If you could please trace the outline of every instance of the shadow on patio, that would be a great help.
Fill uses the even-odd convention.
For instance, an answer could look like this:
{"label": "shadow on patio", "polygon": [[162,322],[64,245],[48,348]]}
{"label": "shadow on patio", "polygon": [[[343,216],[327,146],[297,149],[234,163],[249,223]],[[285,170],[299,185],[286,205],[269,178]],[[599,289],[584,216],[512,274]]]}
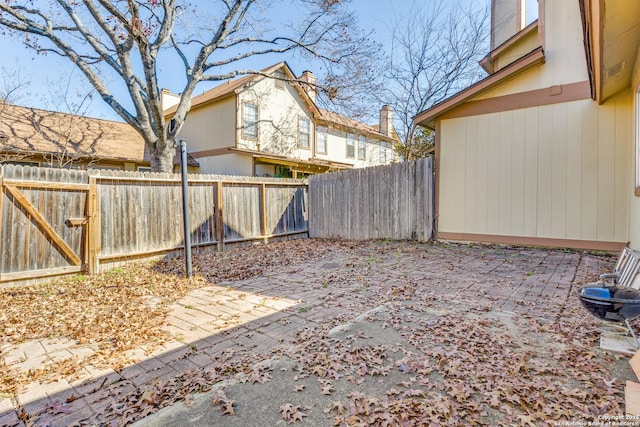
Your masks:
{"label": "shadow on patio", "polygon": [[[266,387],[285,375],[264,364],[269,359],[293,360],[288,372],[296,381],[314,377],[320,385],[312,392],[312,384],[290,392],[292,396],[275,396],[273,409],[261,419],[267,423],[293,420],[306,406],[298,406],[298,412],[278,413],[289,397],[307,401],[305,421],[332,426],[334,421],[382,422],[374,414],[451,423],[464,418],[495,425],[521,422],[525,417],[568,420],[621,412],[622,387],[614,381],[629,375],[618,362],[623,359],[598,350],[595,323],[580,306],[572,290],[611,268],[614,258],[605,254],[509,247],[376,241],[356,242],[304,239],[196,256],[195,261],[201,282],[169,306],[162,329],[171,334],[162,346],[153,350],[140,345],[126,353],[135,363],[103,370],[85,371],[82,381],[61,371],[57,382],[33,385],[17,393],[18,410],[14,410],[7,395],[1,402],[0,425],[127,424],[183,399],[192,406],[194,392],[204,391],[225,380]],[[240,401],[239,416],[221,415],[231,398],[217,397],[222,408],[208,408],[229,425],[246,425],[251,403]],[[163,271],[178,282],[183,259],[161,261]],[[9,369],[20,359],[8,357],[19,345],[3,340],[2,354]],[[150,307],[159,302],[150,296],[143,301]],[[344,412],[330,405],[340,399]],[[376,401],[364,404],[366,391]],[[79,344],[72,340],[68,349]]]}

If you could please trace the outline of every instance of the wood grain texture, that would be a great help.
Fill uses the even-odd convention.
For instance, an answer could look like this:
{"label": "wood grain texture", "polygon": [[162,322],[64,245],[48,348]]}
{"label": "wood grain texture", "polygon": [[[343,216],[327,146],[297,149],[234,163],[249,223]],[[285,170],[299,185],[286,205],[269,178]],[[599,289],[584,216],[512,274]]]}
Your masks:
{"label": "wood grain texture", "polygon": [[[84,171],[5,165],[0,170],[2,189],[0,196],[0,282],[45,277],[72,272],[87,271],[93,274],[101,271],[101,262],[108,261],[111,267],[121,261],[172,252],[183,248],[180,175],[121,171]],[[188,189],[192,245],[196,247],[217,246],[223,250],[225,241],[238,242],[267,241],[274,237],[308,235],[307,182],[295,180],[207,175],[190,175]]]}
{"label": "wood grain texture", "polygon": [[428,241],[432,236],[433,212],[433,183],[432,160],[428,158],[415,161],[311,176],[309,180],[309,228],[311,237],[328,238],[340,238],[360,240],[369,239],[402,239]]}

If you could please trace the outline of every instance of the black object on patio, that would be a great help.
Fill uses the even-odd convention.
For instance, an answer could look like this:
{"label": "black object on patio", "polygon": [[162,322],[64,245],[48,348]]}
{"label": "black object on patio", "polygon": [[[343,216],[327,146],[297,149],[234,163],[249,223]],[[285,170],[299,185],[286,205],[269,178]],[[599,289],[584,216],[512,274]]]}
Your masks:
{"label": "black object on patio", "polygon": [[640,347],[637,338],[628,322],[640,316],[640,291],[632,288],[613,285],[614,286],[608,286],[602,283],[598,283],[582,287],[576,292],[583,306],[593,315],[601,319],[614,322],[624,322],[636,342],[636,347]]}

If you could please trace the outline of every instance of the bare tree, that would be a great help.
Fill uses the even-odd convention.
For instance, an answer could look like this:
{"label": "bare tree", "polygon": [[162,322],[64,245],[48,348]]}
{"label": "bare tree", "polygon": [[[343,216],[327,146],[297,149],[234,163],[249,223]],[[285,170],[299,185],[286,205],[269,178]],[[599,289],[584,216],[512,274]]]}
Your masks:
{"label": "bare tree", "polygon": [[428,155],[434,140],[433,132],[429,130],[418,130],[413,124],[413,117],[420,112],[445,99],[480,78],[481,74],[478,62],[488,47],[488,23],[489,13],[486,7],[477,6],[477,2],[443,1],[433,2],[414,2],[406,16],[397,20],[394,27],[390,62],[387,68],[386,78],[388,83],[388,101],[393,107],[400,127],[397,131],[402,142],[395,148],[399,155],[406,160],[410,160]]}
{"label": "bare tree", "polygon": [[[339,83],[350,81],[345,76],[363,68],[363,60],[374,57],[375,48],[365,35],[355,32],[354,18],[347,8],[347,0],[295,0],[286,4],[297,11],[277,23],[267,21],[269,6],[278,4],[274,1],[238,0],[216,0],[194,3],[184,0],[55,0],[36,2],[25,0],[0,0],[0,25],[13,30],[26,45],[43,54],[53,53],[67,58],[75,64],[105,102],[141,135],[149,149],[152,170],[168,172],[172,170],[175,139],[189,111],[193,92],[200,82],[220,81],[247,74],[261,74],[258,70],[244,67],[248,58],[259,56],[297,52],[324,64],[326,79],[332,85],[320,87],[334,99],[340,92]],[[174,76],[183,80],[181,98],[171,122],[165,120],[161,103],[161,91],[158,82],[161,58],[181,64],[181,76]],[[114,95],[120,87],[126,89],[127,99],[119,99]]]}
{"label": "bare tree", "polygon": [[0,111],[7,104],[17,103],[25,94],[25,91],[28,87],[30,83],[23,78],[22,70],[17,69],[13,70],[9,70],[4,67],[0,68]]}
{"label": "bare tree", "polygon": [[95,147],[99,138],[108,134],[112,125],[107,121],[98,129],[90,129],[89,122],[84,116],[88,111],[94,91],[75,85],[73,72],[55,81],[48,81],[49,91],[42,94],[42,100],[52,111],[30,109],[16,106],[28,93],[29,82],[23,70],[18,68],[10,71],[3,67],[0,71],[0,163],[15,162],[43,161],[46,166],[61,168],[80,168],[84,169],[98,161]]}
{"label": "bare tree", "polygon": [[[3,67],[0,70],[0,118],[8,106],[19,101],[23,95],[29,83],[22,78],[22,74],[20,70],[15,70],[9,71]],[[21,151],[15,151],[7,150],[7,143],[10,137],[0,128],[0,165],[4,163],[23,160],[29,157],[29,154]]]}

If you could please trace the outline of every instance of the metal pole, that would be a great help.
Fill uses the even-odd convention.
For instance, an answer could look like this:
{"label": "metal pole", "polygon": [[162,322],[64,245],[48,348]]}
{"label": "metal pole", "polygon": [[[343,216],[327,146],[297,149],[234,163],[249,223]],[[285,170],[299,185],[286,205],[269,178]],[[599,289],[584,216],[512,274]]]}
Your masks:
{"label": "metal pole", "polygon": [[179,143],[180,147],[181,161],[182,194],[184,239],[185,261],[185,274],[188,279],[192,276],[191,240],[190,233],[190,228],[188,206],[188,193],[187,170],[187,155],[186,140],[180,140]]}

